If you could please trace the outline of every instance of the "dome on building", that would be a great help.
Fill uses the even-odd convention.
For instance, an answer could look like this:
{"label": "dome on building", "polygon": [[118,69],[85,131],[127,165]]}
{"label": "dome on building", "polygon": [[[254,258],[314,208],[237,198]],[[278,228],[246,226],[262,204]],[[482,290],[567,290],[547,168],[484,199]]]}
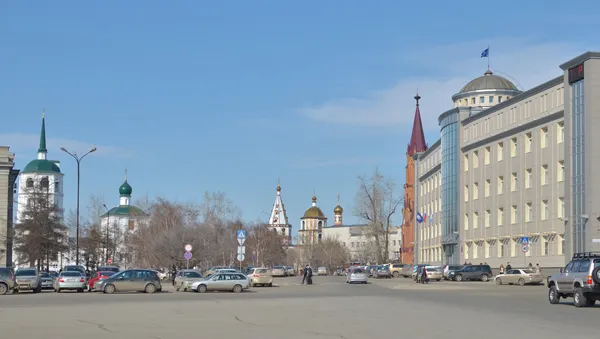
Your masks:
{"label": "dome on building", "polygon": [[512,82],[505,78],[500,76],[494,75],[493,72],[488,69],[484,74],[484,75],[473,80],[472,80],[463,87],[459,93],[463,93],[481,90],[503,90],[520,91]]}
{"label": "dome on building", "polygon": [[124,183],[120,186],[119,191],[120,195],[125,196],[130,196],[132,193],[132,188],[128,183],[126,179],[125,179]]}
{"label": "dome on building", "polygon": [[343,208],[338,204],[334,209],[334,213],[339,214],[343,213]]}
{"label": "dome on building", "polygon": [[41,159],[37,159],[32,161],[28,164],[25,167],[20,173],[61,173],[60,169],[56,162],[49,160]]}
{"label": "dome on building", "polygon": [[312,206],[306,210],[306,211],[303,216],[303,218],[326,218],[324,214],[320,208],[316,206],[317,199],[315,195],[312,198]]}

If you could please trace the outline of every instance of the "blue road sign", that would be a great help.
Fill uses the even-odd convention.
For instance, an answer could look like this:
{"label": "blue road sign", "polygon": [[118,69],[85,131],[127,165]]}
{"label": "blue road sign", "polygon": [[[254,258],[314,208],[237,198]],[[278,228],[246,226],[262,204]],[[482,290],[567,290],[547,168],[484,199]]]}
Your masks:
{"label": "blue road sign", "polygon": [[529,244],[529,238],[527,236],[523,236],[522,238],[521,236],[521,243],[524,244]]}
{"label": "blue road sign", "polygon": [[185,252],[184,257],[185,259],[190,260],[192,257],[192,253],[188,251],[189,252]]}
{"label": "blue road sign", "polygon": [[244,230],[237,230],[237,238],[240,239],[245,239],[246,237],[246,231]]}

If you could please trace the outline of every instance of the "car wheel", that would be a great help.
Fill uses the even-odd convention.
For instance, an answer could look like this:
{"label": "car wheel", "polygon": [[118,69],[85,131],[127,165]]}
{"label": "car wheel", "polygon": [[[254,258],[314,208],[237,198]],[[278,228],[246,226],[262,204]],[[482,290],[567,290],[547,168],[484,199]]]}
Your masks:
{"label": "car wheel", "polygon": [[273,285],[274,284],[271,283],[267,284],[268,287],[272,287]]}
{"label": "car wheel", "polygon": [[525,284],[525,280],[521,278],[521,279],[518,280],[518,284],[521,286],[524,286]]}
{"label": "car wheel", "polygon": [[502,278],[499,278],[495,279],[496,284],[498,285],[502,285],[503,283],[501,279]]}
{"label": "car wheel", "polygon": [[145,286],[144,292],[150,294],[155,293],[156,291],[156,286],[154,284],[150,283]]}
{"label": "car wheel", "polygon": [[4,295],[8,293],[8,285],[4,283],[0,283],[0,295]]}
{"label": "car wheel", "polygon": [[549,294],[548,295],[550,304],[558,304],[560,300],[560,297],[556,288],[556,286],[552,286],[549,290]]}
{"label": "car wheel", "polygon": [[235,285],[233,288],[233,292],[235,293],[239,293],[243,291],[241,290],[243,290],[241,285]]}
{"label": "car wheel", "polygon": [[455,281],[461,282],[462,280],[462,275],[458,274],[460,275],[456,275],[455,277]]}
{"label": "car wheel", "polygon": [[438,280],[438,282],[442,280],[440,279],[436,279],[437,282]]}
{"label": "car wheel", "polygon": [[586,297],[583,292],[583,291],[580,287],[576,287],[574,293],[574,306],[577,307],[583,307],[588,305],[588,301]]}
{"label": "car wheel", "polygon": [[400,272],[393,272],[393,276],[396,278],[398,278],[400,274],[398,273]]}
{"label": "car wheel", "polygon": [[207,292],[207,286],[202,284],[197,287],[196,292],[203,293]]}
{"label": "car wheel", "polygon": [[116,289],[114,285],[110,284],[109,284],[105,286],[103,292],[107,294],[114,294]]}
{"label": "car wheel", "polygon": [[488,275],[484,274],[481,276],[481,281],[483,282],[487,282],[489,279]]}
{"label": "car wheel", "polygon": [[592,280],[593,280],[595,284],[600,285],[600,266],[598,267],[596,267],[592,272]]}

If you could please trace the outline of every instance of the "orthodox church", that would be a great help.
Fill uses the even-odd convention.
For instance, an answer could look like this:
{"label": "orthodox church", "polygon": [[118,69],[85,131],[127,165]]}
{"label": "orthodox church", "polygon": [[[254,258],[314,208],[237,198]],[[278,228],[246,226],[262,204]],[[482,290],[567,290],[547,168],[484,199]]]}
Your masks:
{"label": "orthodox church", "polygon": [[281,196],[281,187],[278,179],[278,184],[276,190],[276,198],[269,220],[268,225],[273,229],[277,231],[277,233],[283,237],[283,245],[288,246],[292,244],[291,238],[292,234],[292,225],[288,221],[287,213],[283,202]]}
{"label": "orthodox church", "polygon": [[122,267],[126,267],[132,260],[127,251],[127,236],[137,228],[149,215],[139,208],[131,204],[132,187],[128,182],[126,172],[124,181],[119,188],[119,205],[110,209],[104,206],[107,210],[106,214],[101,215],[102,235],[107,237],[109,241],[107,242],[111,248],[104,248],[106,264],[118,264]]}
{"label": "orthodox church", "polygon": [[312,206],[306,210],[301,220],[301,226],[298,235],[298,244],[302,246],[303,245],[315,244],[322,240],[323,228],[327,228],[327,218],[322,211],[317,205],[317,199],[316,195],[313,195],[312,200]]}

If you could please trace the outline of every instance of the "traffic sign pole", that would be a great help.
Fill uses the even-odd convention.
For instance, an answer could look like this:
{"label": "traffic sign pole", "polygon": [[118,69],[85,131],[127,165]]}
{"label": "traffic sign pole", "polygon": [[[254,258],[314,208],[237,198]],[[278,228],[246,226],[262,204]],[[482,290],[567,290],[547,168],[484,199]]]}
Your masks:
{"label": "traffic sign pole", "polygon": [[236,231],[238,244],[239,244],[237,254],[237,258],[239,262],[240,270],[241,272],[242,270],[242,262],[244,261],[245,257],[245,248],[244,244],[246,239],[246,230],[241,229]]}

